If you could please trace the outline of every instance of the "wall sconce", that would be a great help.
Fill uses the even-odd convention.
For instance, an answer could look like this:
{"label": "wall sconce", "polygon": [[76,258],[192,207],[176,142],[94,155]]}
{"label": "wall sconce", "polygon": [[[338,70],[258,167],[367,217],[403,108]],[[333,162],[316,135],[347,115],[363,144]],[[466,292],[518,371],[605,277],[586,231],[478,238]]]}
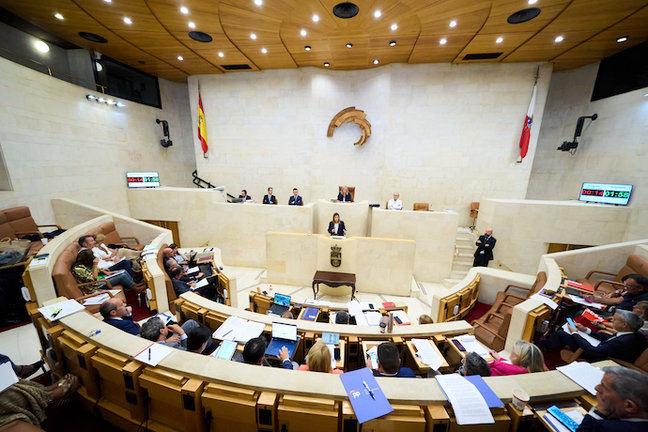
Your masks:
{"label": "wall sconce", "polygon": [[115,101],[112,99],[107,99],[102,96],[97,97],[91,94],[87,94],[86,97],[89,101],[94,101],[99,103],[103,103],[111,106],[115,106],[119,108],[121,108],[125,107],[125,104],[119,101]]}

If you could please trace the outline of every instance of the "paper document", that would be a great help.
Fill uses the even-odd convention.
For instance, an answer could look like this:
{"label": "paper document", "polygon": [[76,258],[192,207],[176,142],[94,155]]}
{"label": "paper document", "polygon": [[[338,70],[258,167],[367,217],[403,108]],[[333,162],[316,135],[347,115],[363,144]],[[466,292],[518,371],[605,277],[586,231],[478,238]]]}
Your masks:
{"label": "paper document", "polygon": [[186,272],[187,276],[188,275],[199,272],[200,268],[196,266],[196,267],[189,268]]}
{"label": "paper document", "polygon": [[439,375],[435,377],[441,388],[446,395],[452,406],[458,425],[484,424],[489,423],[495,423],[494,419],[486,402],[481,394],[475,386],[463,377],[457,374],[449,374],[445,375]]}
{"label": "paper document", "polygon": [[[601,341],[598,340],[586,333],[581,331],[576,332],[572,334],[577,334],[586,340],[593,346],[595,347],[599,345]],[[568,323],[565,323],[562,327],[563,330],[569,334],[570,334],[569,327]]]}
{"label": "paper document", "polygon": [[52,322],[64,317],[75,313],[85,309],[84,306],[79,303],[75,300],[71,299],[51,305],[42,307],[38,309],[41,313],[43,317]]}
{"label": "paper document", "polygon": [[604,372],[591,364],[586,362],[571,362],[573,363],[555,368],[593,395],[596,395],[595,386],[599,384],[603,378]]}
{"label": "paper document", "polygon": [[247,343],[251,339],[260,336],[265,328],[265,324],[260,322],[249,321],[246,323],[236,331],[234,337],[234,341],[241,343]]}
{"label": "paper document", "polygon": [[85,306],[90,305],[100,305],[111,297],[108,293],[103,293],[105,294],[98,295],[91,297],[88,298],[83,301],[83,305]]}
{"label": "paper document", "polygon": [[208,279],[206,278],[205,278],[195,283],[195,284],[192,290],[195,290],[208,285],[209,283]]}
{"label": "paper document", "polygon": [[366,318],[367,325],[372,326],[378,326],[380,322],[382,315],[382,313],[369,311],[370,312],[364,312],[365,320]]}
{"label": "paper document", "polygon": [[109,291],[111,294],[111,296],[119,295],[118,294],[122,291],[118,289],[112,289],[114,290],[109,290]]}
{"label": "paper document", "polygon": [[588,307],[592,307],[597,309],[601,309],[605,307],[605,305],[600,303],[594,302],[589,302],[582,298],[582,297],[570,294],[569,295],[569,296],[574,303],[580,304],[584,305]]}
{"label": "paper document", "polygon": [[373,370],[377,369],[378,365],[377,352],[377,346],[375,346],[370,349],[366,351],[366,353],[371,361],[371,365]]}
{"label": "paper document", "polygon": [[0,392],[4,391],[7,388],[18,382],[18,379],[13,369],[11,362],[7,361],[7,362],[0,364]]}
{"label": "paper document", "polygon": [[354,300],[349,302],[346,305],[348,309],[348,313],[353,316],[360,315],[364,312],[363,311],[361,306],[361,304]]}
{"label": "paper document", "polygon": [[159,313],[155,316],[162,320],[165,326],[166,325],[173,319],[173,318],[174,317],[169,314],[161,313]]}
{"label": "paper document", "polygon": [[322,334],[322,338],[327,345],[338,345],[339,343],[339,333],[331,333],[323,332]]}
{"label": "paper document", "polygon": [[466,352],[475,352],[483,357],[489,356],[489,352],[474,336],[466,334],[467,335],[462,335],[456,338],[464,347],[466,350]]}
{"label": "paper document", "polygon": [[226,340],[233,341],[234,339],[235,332],[240,328],[247,323],[247,320],[234,316],[230,316],[225,320],[223,324],[214,331],[212,338],[220,340]]}
{"label": "paper document", "polygon": [[558,304],[549,298],[544,296],[537,293],[537,294],[532,295],[530,298],[541,302],[548,306],[553,310],[557,308]]}
{"label": "paper document", "polygon": [[159,343],[154,342],[138,354],[134,356],[134,359],[142,362],[152,366],[157,366],[159,362],[172,353],[175,348],[172,348]]}
{"label": "paper document", "polygon": [[417,351],[417,355],[422,362],[429,366],[434,370],[438,370],[440,366],[444,363],[444,358],[440,356],[438,352],[433,348],[428,339],[417,339],[415,338],[411,340],[415,347]]}
{"label": "paper document", "polygon": [[392,312],[395,319],[397,317],[401,320],[400,324],[396,321],[393,322],[397,325],[410,325],[411,324],[409,319],[406,313],[402,310],[397,310]]}

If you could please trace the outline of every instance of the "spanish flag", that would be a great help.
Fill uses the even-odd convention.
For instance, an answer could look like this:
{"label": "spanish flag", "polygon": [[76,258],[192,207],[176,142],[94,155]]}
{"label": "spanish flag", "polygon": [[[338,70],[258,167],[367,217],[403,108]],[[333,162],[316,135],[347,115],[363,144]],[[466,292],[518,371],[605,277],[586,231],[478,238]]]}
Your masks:
{"label": "spanish flag", "polygon": [[201,145],[203,152],[206,156],[208,149],[207,136],[205,116],[201,97],[199,89],[199,99],[198,122],[198,135]]}

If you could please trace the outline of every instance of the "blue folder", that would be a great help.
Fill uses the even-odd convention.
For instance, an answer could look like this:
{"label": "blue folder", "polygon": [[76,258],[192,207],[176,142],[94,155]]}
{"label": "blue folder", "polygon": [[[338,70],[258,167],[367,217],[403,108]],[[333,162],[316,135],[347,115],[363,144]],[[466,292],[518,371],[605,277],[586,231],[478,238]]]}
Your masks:
{"label": "blue folder", "polygon": [[375,379],[371,370],[365,367],[365,368],[341,374],[340,377],[357,419],[360,424],[389,413],[394,411]]}

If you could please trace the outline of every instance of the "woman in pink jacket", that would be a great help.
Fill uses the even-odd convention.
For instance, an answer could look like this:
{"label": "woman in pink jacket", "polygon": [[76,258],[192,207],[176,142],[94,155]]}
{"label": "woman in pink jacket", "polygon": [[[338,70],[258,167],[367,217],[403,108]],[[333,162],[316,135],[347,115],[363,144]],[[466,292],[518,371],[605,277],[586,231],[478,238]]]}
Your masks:
{"label": "woman in pink jacket", "polygon": [[547,370],[544,364],[544,358],[540,349],[535,345],[529,342],[522,340],[518,340],[514,345],[510,357],[510,363],[505,361],[496,351],[492,350],[489,352],[494,359],[489,365],[492,371],[492,376],[500,376],[522,374],[536,372],[541,372]]}

